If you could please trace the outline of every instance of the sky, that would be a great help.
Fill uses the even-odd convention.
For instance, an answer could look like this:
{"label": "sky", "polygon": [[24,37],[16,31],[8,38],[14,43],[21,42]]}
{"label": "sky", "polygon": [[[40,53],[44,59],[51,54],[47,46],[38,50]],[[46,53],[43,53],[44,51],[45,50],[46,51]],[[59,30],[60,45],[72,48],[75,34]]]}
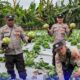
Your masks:
{"label": "sky", "polygon": [[[20,0],[20,6],[23,6],[24,9],[27,9],[32,1],[35,1],[36,5],[38,5],[40,0]],[[1,0],[4,1],[9,1],[13,6],[13,0]],[[53,2],[54,6],[57,1],[59,2],[61,0],[53,0]],[[67,2],[67,0],[64,1]],[[16,1],[18,2],[19,0]]]}

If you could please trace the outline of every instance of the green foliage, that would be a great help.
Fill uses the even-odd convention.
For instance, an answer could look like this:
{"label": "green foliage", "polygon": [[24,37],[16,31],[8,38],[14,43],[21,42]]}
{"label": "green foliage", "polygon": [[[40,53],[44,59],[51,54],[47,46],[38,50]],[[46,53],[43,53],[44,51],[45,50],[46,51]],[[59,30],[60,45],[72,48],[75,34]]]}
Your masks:
{"label": "green foliage", "polygon": [[80,48],[78,44],[80,43],[80,37],[79,39],[80,34],[80,30],[76,29],[74,29],[72,33],[68,39],[66,39],[70,42],[71,42],[72,45],[77,45],[78,47],[79,48]]}
{"label": "green foliage", "polygon": [[64,7],[61,12],[61,14],[64,14],[65,20],[68,24],[69,23],[73,22],[77,24],[77,27],[79,27],[80,18],[79,20],[80,16],[80,13],[79,15],[80,11],[80,1],[78,0],[69,0],[69,3],[66,5]]}
{"label": "green foliage", "polygon": [[65,5],[64,2],[64,0],[61,0],[59,4],[58,5],[58,1],[54,7],[53,2],[53,0],[40,0],[40,2],[37,8],[35,2],[32,2],[29,7],[28,9],[23,9],[23,5],[21,8],[19,5],[20,0],[13,8],[11,5],[8,1],[4,1],[0,0],[0,26],[4,25],[5,21],[4,23],[3,17],[8,13],[14,14],[16,17],[16,23],[21,25],[23,27],[27,27],[34,28],[32,27],[36,28],[35,27],[39,28],[39,27],[41,28],[44,23],[47,23],[51,26],[55,21],[55,19],[56,15],[62,13],[60,14],[64,14],[65,20],[67,23],[75,22],[79,28],[80,16],[79,12],[80,14],[80,1],[78,0],[68,0],[69,2],[69,3]]}
{"label": "green foliage", "polygon": [[4,72],[0,73],[0,78],[9,79],[10,75]]}
{"label": "green foliage", "polygon": [[5,58],[4,57],[0,57],[0,62],[5,62]]}

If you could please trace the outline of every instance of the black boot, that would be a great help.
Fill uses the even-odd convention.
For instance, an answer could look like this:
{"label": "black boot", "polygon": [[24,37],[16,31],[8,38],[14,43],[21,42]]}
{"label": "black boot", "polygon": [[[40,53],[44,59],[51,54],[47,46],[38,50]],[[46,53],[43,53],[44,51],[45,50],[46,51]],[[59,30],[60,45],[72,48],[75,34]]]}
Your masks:
{"label": "black boot", "polygon": [[27,75],[25,71],[23,72],[19,72],[19,76],[22,80],[26,80]]}
{"label": "black boot", "polygon": [[8,74],[12,77],[10,78],[16,80],[16,75],[14,71],[8,71]]}

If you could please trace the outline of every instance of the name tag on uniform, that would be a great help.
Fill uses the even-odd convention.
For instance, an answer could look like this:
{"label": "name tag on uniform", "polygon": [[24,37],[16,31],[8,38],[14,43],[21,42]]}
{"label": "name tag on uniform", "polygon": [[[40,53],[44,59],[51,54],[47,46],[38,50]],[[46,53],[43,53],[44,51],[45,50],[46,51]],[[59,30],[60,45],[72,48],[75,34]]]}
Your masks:
{"label": "name tag on uniform", "polygon": [[4,33],[4,37],[10,37],[10,33],[9,32],[5,32],[7,33]]}

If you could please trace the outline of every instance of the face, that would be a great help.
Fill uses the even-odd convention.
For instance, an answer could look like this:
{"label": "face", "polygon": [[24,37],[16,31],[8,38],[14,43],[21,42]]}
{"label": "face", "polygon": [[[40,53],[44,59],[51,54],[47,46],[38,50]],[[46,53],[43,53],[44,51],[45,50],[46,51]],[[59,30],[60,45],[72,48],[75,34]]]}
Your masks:
{"label": "face", "polygon": [[65,19],[61,18],[57,18],[57,22],[60,24],[64,22],[62,21]]}
{"label": "face", "polygon": [[9,27],[13,27],[14,23],[14,20],[12,20],[6,19],[7,24]]}
{"label": "face", "polygon": [[66,50],[67,50],[65,45],[61,47],[58,51],[61,55],[65,55],[66,54]]}

